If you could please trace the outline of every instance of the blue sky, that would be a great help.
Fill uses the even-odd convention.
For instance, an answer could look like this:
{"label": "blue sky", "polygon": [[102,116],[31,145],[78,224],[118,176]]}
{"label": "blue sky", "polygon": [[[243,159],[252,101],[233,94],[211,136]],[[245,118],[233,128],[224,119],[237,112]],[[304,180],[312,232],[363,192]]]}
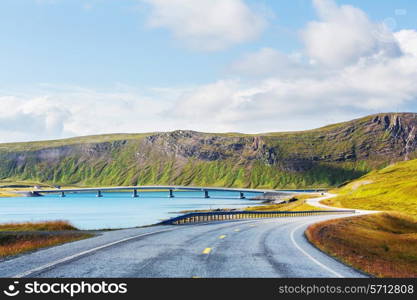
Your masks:
{"label": "blue sky", "polygon": [[[415,80],[413,71],[406,69],[391,82],[392,71],[404,65],[413,64],[415,30],[417,26],[417,1],[357,1],[305,0],[283,1],[224,0],[223,4],[213,0],[2,0],[0,6],[0,33],[2,40],[0,51],[0,99],[4,112],[0,119],[0,141],[58,138],[79,135],[113,132],[133,132],[184,129],[211,131],[236,131],[255,132],[304,129],[380,111],[415,110],[417,93],[408,81]],[[368,87],[346,77],[353,72],[373,74]],[[374,87],[384,80],[391,81],[390,93]],[[107,122],[92,119],[94,112],[105,117]],[[203,121],[204,113],[212,113],[217,116]],[[324,110],[329,112],[325,119],[320,114]],[[340,28],[340,35],[334,33],[333,28]],[[108,112],[102,106],[111,107]],[[92,112],[82,113],[86,108]]]}
{"label": "blue sky", "polygon": [[[204,52],[189,50],[171,38],[169,32],[163,29],[148,29],[146,24],[148,5],[135,0],[103,0],[99,1],[71,0],[42,1],[30,0],[3,0],[1,4],[0,17],[0,33],[3,37],[3,44],[0,50],[2,69],[13,70],[13,72],[0,72],[0,81],[3,88],[42,83],[71,84],[101,87],[122,82],[128,84],[143,86],[168,86],[199,84],[215,80],[224,75],[226,65],[243,53],[257,50],[262,47],[274,47],[286,52],[299,48],[297,33],[308,22],[315,18],[314,9],[310,0],[280,1],[246,1],[261,10],[263,6],[275,15],[269,17],[270,27],[256,40],[216,52]],[[373,20],[382,21],[387,18],[395,17],[400,28],[417,28],[417,3],[413,1],[386,1],[339,1],[339,3],[352,4],[365,10]],[[406,16],[395,16],[395,9],[407,9]]]}

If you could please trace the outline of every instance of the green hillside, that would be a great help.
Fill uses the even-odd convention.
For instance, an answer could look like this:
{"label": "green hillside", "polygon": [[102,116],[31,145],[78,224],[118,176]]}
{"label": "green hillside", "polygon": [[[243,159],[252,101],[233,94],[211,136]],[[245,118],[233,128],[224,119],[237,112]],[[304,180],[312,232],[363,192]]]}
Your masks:
{"label": "green hillside", "polygon": [[417,274],[417,183],[417,159],[409,161],[396,163],[380,170],[376,170],[333,191],[339,194],[337,197],[325,200],[325,204],[343,207],[372,210],[385,211],[381,213],[331,220],[315,224],[309,227],[306,234],[310,242],[323,251],[343,261],[347,264],[378,277],[392,277],[396,278],[405,277],[415,278]]}
{"label": "green hillside", "polygon": [[354,181],[339,189],[335,190],[340,196],[326,201],[329,204],[342,207],[349,207],[362,209],[388,211],[397,211],[412,215],[417,216],[417,160],[411,160],[394,164],[381,170],[374,171]]}
{"label": "green hillside", "polygon": [[235,133],[222,134],[187,131],[178,131],[161,133],[100,135],[51,141],[0,144],[0,180],[40,182],[63,185],[132,185],[165,184],[266,188],[331,187],[361,176],[372,170],[381,168],[393,162],[416,158],[417,142],[415,128],[417,128],[417,115],[409,113],[401,114],[379,114],[343,123],[336,124],[313,130],[296,132],[272,133],[250,135]]}

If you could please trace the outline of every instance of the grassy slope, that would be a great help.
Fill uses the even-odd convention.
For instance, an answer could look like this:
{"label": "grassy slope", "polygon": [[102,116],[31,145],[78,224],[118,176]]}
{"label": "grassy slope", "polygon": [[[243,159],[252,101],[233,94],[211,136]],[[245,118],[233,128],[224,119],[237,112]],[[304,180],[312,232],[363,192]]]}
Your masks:
{"label": "grassy slope", "polygon": [[298,200],[292,202],[280,204],[269,204],[250,207],[246,208],[246,210],[251,211],[303,211],[320,210],[324,210],[321,208],[317,208],[319,207],[312,206],[306,203],[305,202],[306,199],[316,198],[322,196],[319,194],[304,194],[300,195],[296,195],[289,198],[296,198],[293,200],[297,199]]}
{"label": "grassy slope", "polygon": [[417,277],[417,182],[413,179],[417,178],[417,160],[412,160],[395,164],[380,170],[372,172],[332,192],[339,193],[338,197],[325,200],[324,204],[344,207],[373,210],[387,211],[391,212],[335,220],[314,224],[305,232],[311,242],[324,251],[359,269],[379,277]]}
{"label": "grassy slope", "polygon": [[371,172],[363,177],[348,184],[341,188],[334,190],[340,196],[323,201],[326,204],[341,207],[346,207],[373,210],[394,211],[402,212],[410,215],[417,216],[417,181],[414,179],[417,178],[417,160],[412,160],[392,165],[380,170]]}
{"label": "grassy slope", "polygon": [[66,221],[49,221],[47,222],[36,222],[14,223],[0,224],[0,257],[5,257],[19,254],[30,251],[36,250],[41,248],[53,246],[68,242],[84,239],[92,236],[93,235],[81,232]]}
{"label": "grassy slope", "polygon": [[[28,160],[25,166],[19,167],[13,163],[7,164],[0,164],[0,178],[15,180],[27,180],[64,185],[73,184],[88,186],[95,185],[134,185],[163,184],[219,186],[231,187],[274,188],[284,187],[288,188],[303,187],[324,187],[333,186],[346,180],[356,178],[364,173],[369,169],[362,163],[349,162],[337,164],[323,162],[308,171],[298,172],[284,170],[280,165],[268,165],[263,162],[251,160],[245,160],[245,157],[232,158],[224,160],[206,161],[191,158],[185,161],[179,161],[172,157],[145,149],[143,151],[148,160],[138,163],[135,155],[141,147],[141,139],[129,141],[126,145],[120,147],[112,145],[106,155],[92,158],[82,154],[76,153],[67,156],[51,167],[50,163],[39,163],[32,153],[28,153]],[[285,145],[289,148],[293,145]],[[307,156],[311,154],[302,154]]]}
{"label": "grassy slope", "polygon": [[352,266],[378,277],[417,277],[417,223],[416,219],[395,213],[380,213],[375,215],[370,215],[332,220],[312,225],[307,229],[306,234],[307,238],[319,248],[324,251]]}
{"label": "grassy slope", "polygon": [[111,142],[123,140],[135,140],[144,136],[148,136],[152,133],[143,133],[141,134],[109,134],[99,135],[85,136],[65,139],[28,142],[6,143],[0,144],[0,150],[9,152],[14,151],[26,151],[37,150],[47,148],[81,144],[102,143]]}

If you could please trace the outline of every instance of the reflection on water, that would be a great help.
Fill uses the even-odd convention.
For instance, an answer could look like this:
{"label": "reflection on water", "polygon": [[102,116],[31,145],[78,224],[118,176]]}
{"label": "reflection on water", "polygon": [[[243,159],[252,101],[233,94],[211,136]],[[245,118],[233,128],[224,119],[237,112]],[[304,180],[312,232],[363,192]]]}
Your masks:
{"label": "reflection on water", "polygon": [[[167,192],[154,192],[140,193],[139,198],[132,198],[130,193],[103,193],[104,197],[98,199],[95,194],[68,194],[64,198],[54,195],[39,197],[0,198],[0,223],[9,222],[37,221],[48,220],[68,220],[78,228],[83,229],[122,228],[153,224],[161,220],[176,216],[179,211],[186,210],[226,208],[240,208],[258,204],[261,202],[239,199],[239,193],[233,192],[217,192],[210,192],[210,198],[204,199],[201,192],[175,192],[175,198],[168,198]],[[256,196],[256,193],[244,193],[247,198]]]}

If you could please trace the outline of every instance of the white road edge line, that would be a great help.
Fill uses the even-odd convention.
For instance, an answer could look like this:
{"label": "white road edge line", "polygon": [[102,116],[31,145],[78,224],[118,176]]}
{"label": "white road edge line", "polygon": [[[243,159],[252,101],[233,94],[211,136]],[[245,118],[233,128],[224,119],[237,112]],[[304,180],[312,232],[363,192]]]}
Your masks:
{"label": "white road edge line", "polygon": [[294,238],[294,235],[295,231],[309,223],[302,223],[291,231],[290,237],[292,242],[296,248],[300,251],[312,261],[314,262],[321,267],[331,273],[337,277],[342,278],[344,278],[345,277],[325,265],[313,257],[307,252],[299,246],[296,242]]}
{"label": "white road edge line", "polygon": [[175,230],[173,229],[165,229],[167,230],[163,230],[137,235],[132,237],[126,238],[113,242],[100,246],[84,251],[69,256],[52,262],[41,266],[13,276],[12,278],[22,278],[34,273],[40,272],[60,264],[74,259],[85,255],[102,249],[110,247],[114,245],[122,243],[131,240],[141,237],[158,233],[170,231]]}

